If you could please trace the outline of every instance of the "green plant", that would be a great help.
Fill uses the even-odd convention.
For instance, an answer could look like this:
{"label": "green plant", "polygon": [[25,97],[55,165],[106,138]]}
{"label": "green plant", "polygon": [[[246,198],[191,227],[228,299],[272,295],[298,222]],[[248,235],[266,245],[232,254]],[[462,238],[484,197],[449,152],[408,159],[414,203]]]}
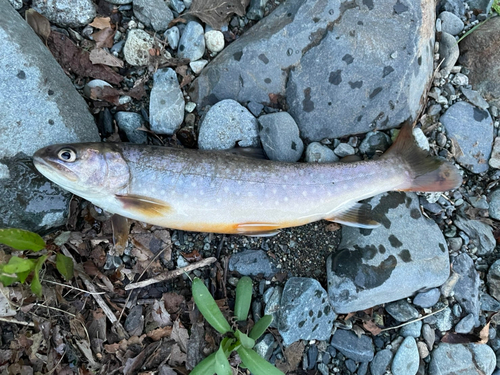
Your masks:
{"label": "green plant", "polygon": [[[257,322],[248,335],[238,329],[233,330],[223,315],[212,296],[201,279],[195,278],[192,283],[192,290],[193,298],[198,308],[209,324],[221,334],[225,336],[222,340],[219,349],[204,359],[192,370],[191,375],[231,375],[232,371],[228,358],[233,351],[237,352],[241,359],[243,365],[255,375],[283,375],[283,372],[278,369],[264,359],[253,349],[255,342],[265,331],[272,322],[272,316],[266,315]],[[237,321],[243,321],[247,319],[252,296],[252,282],[250,278],[245,276],[239,280],[236,290],[235,317]]]}
{"label": "green plant", "polygon": [[[42,293],[42,289],[39,274],[42,267],[46,260],[53,254],[50,250],[46,254],[42,255],[35,259],[24,257],[12,256],[7,263],[0,264],[0,281],[4,286],[8,286],[16,282],[24,283],[30,274],[34,274],[31,281],[31,291],[40,297]],[[47,248],[44,240],[37,234],[26,230],[9,228],[10,229],[0,229],[0,243],[21,251],[27,250],[33,252],[37,252]],[[61,254],[57,253],[55,261],[56,267],[61,275],[67,280],[73,278],[73,263],[72,259]]]}

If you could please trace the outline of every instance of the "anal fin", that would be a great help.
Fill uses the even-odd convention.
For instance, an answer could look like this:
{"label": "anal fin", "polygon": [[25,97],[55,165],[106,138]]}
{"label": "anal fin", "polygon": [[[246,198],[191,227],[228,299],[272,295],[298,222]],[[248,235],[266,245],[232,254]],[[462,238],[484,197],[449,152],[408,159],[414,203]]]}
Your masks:
{"label": "anal fin", "polygon": [[272,223],[244,223],[236,225],[236,230],[238,234],[256,237],[270,237],[280,233],[279,227],[280,228],[282,227],[278,224]]}
{"label": "anal fin", "polygon": [[124,209],[136,214],[149,217],[159,217],[171,213],[172,209],[170,205],[163,201],[153,198],[145,196],[137,195],[129,194],[131,195],[115,195],[116,199],[120,201],[123,205]]}
{"label": "anal fin", "polygon": [[366,203],[356,203],[343,210],[333,214],[331,218],[326,218],[327,221],[335,222],[349,226],[357,227],[361,228],[372,229],[381,225],[379,223],[371,218],[372,214],[371,206]]}

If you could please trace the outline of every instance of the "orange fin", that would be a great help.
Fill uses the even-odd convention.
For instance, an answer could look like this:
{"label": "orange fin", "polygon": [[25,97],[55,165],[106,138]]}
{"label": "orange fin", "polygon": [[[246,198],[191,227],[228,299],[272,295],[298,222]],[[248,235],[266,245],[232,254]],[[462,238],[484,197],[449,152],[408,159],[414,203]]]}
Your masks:
{"label": "orange fin", "polygon": [[257,237],[268,237],[273,236],[280,233],[279,228],[282,227],[278,224],[272,223],[243,223],[236,225],[236,230],[238,234]]}
{"label": "orange fin", "polygon": [[418,146],[413,135],[413,126],[408,122],[403,125],[395,142],[381,158],[387,159],[392,158],[398,160],[394,162],[404,163],[411,178],[407,186],[402,187],[398,190],[407,191],[441,192],[456,188],[462,184],[462,178],[457,168],[452,164],[442,159],[430,155]]}
{"label": "orange fin", "polygon": [[372,229],[381,225],[371,218],[372,211],[370,205],[365,203],[356,203],[344,210],[337,213],[331,218],[325,219],[328,221],[336,222],[344,225],[362,228]]}
{"label": "orange fin", "polygon": [[158,217],[163,216],[171,212],[171,206],[167,203],[163,201],[153,198],[145,196],[135,195],[115,195],[116,198],[122,203],[124,208],[134,213],[149,217]]}

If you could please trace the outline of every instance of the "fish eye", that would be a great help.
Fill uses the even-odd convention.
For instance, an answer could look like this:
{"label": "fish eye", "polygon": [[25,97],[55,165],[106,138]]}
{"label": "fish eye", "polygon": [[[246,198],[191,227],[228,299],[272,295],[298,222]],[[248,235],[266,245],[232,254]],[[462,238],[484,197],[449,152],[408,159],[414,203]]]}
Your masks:
{"label": "fish eye", "polygon": [[63,161],[68,162],[74,162],[76,159],[76,153],[73,149],[69,148],[62,148],[58,153],[58,158]]}

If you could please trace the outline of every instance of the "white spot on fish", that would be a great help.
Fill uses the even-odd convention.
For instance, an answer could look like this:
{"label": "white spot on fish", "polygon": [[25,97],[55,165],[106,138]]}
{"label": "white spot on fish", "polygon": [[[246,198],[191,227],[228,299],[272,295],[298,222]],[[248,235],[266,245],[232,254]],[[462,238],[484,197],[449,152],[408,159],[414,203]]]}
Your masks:
{"label": "white spot on fish", "polygon": [[276,194],[277,193],[277,189],[275,188],[272,189],[273,194]]}
{"label": "white spot on fish", "polygon": [[239,179],[237,182],[238,185],[241,185],[242,183],[241,179],[240,181]]}
{"label": "white spot on fish", "polygon": [[156,188],[154,187],[152,187],[151,190],[152,193],[155,193],[156,192]]}
{"label": "white spot on fish", "polygon": [[197,186],[196,182],[192,182],[191,185],[192,187],[196,187]]}
{"label": "white spot on fish", "polygon": [[284,202],[288,202],[289,198],[288,197],[284,197]]}
{"label": "white spot on fish", "polygon": [[275,201],[275,206],[278,206],[279,205],[279,201]]}
{"label": "white spot on fish", "polygon": [[217,198],[216,201],[217,203],[221,203],[221,198]]}
{"label": "white spot on fish", "polygon": [[315,188],[313,188],[312,192],[314,195],[317,191],[317,189]]}
{"label": "white spot on fish", "polygon": [[229,187],[225,186],[223,189],[225,193],[226,191],[226,194],[229,190]]}
{"label": "white spot on fish", "polygon": [[215,188],[215,183],[213,182],[211,182],[210,185],[211,188]]}
{"label": "white spot on fish", "polygon": [[305,198],[307,195],[307,191],[303,191],[302,194]]}
{"label": "white spot on fish", "polygon": [[252,197],[253,195],[253,193],[252,192],[248,192],[248,197]]}
{"label": "white spot on fish", "polygon": [[166,191],[165,190],[161,190],[160,193],[162,195],[166,195]]}
{"label": "white spot on fish", "polygon": [[289,176],[287,175],[285,175],[283,176],[284,180],[288,180],[289,178]]}
{"label": "white spot on fish", "polygon": [[236,194],[236,196],[240,196],[241,193],[238,191],[234,194]]}
{"label": "white spot on fish", "polygon": [[188,196],[187,192],[186,194],[185,192],[183,195],[183,198],[187,198]]}

